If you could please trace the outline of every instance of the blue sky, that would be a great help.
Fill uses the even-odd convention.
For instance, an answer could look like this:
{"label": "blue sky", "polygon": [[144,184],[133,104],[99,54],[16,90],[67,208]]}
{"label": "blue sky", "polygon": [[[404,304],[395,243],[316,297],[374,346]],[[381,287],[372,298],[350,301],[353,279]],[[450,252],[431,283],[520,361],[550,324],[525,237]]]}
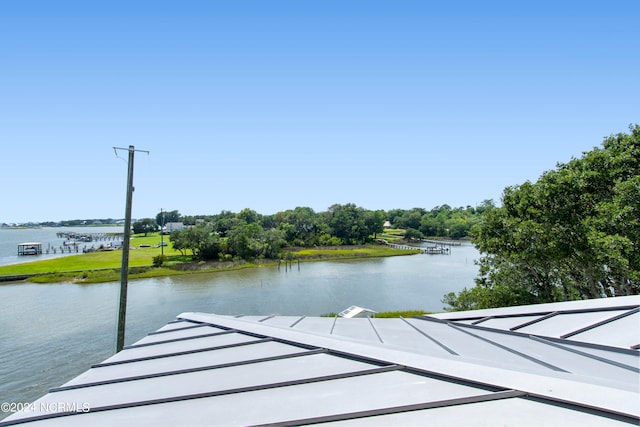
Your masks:
{"label": "blue sky", "polygon": [[601,144],[606,135],[628,131],[629,124],[640,122],[640,32],[637,28],[640,1],[557,2],[357,0],[223,1],[56,1],[8,0],[0,3],[0,143],[2,149],[0,223],[73,219],[124,217],[127,167],[127,152],[114,153],[113,146],[148,150],[135,156],[133,218],[153,217],[163,208],[187,215],[210,214],[251,208],[264,215],[305,205],[322,212],[335,203],[352,203],[370,209],[474,205],[488,198],[499,202],[504,187],[536,180],[544,172]]}

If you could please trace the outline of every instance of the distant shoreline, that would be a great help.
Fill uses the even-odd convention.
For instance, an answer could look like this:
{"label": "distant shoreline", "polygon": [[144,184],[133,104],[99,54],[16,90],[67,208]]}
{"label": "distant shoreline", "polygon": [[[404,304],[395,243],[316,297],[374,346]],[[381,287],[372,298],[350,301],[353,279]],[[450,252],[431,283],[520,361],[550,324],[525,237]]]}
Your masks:
{"label": "distant shoreline", "polygon": [[[288,257],[280,259],[263,259],[248,261],[243,260],[229,261],[191,261],[177,255],[170,256],[166,266],[153,266],[149,262],[152,256],[161,253],[158,247],[143,247],[130,251],[129,278],[133,279],[190,274],[219,272],[268,266],[287,268],[307,262],[364,259],[418,254],[420,250],[400,249],[393,249],[383,245],[368,244],[368,245],[330,247],[323,248],[303,249],[289,253]],[[0,283],[23,281],[42,283],[70,282],[75,283],[100,283],[120,280],[120,250],[73,255],[45,260],[34,260],[0,267]]]}

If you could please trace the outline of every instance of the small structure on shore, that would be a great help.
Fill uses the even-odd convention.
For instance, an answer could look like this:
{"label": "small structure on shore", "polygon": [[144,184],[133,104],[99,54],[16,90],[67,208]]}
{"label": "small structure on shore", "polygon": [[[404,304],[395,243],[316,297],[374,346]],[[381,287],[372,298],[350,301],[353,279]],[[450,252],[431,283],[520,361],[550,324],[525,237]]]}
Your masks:
{"label": "small structure on shore", "polygon": [[337,314],[339,317],[348,318],[373,317],[374,317],[377,312],[369,309],[353,305]]}
{"label": "small structure on shore", "polygon": [[42,244],[38,242],[27,242],[18,244],[18,256],[27,255],[38,255],[42,254]]}

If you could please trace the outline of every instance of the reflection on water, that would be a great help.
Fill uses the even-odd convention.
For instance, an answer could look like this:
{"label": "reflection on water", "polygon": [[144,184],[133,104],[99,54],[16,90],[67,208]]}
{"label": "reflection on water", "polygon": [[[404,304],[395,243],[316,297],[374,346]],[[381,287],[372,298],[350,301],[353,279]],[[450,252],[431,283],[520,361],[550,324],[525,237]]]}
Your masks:
{"label": "reflection on water", "polygon": [[[379,311],[414,309],[442,311],[441,299],[445,293],[472,286],[478,270],[473,261],[478,258],[478,252],[471,245],[453,248],[452,255],[419,255],[349,261],[321,262],[294,264],[291,269],[265,267],[228,272],[206,273],[129,281],[126,344],[130,344],[167,323],[183,312],[194,311],[233,315],[241,314],[264,315],[276,314],[313,316],[340,311],[353,304]],[[119,282],[101,284],[79,285],[66,283],[45,285],[18,283],[0,285],[0,298],[5,304],[0,315],[0,401],[7,402],[33,401],[47,392],[49,388],[60,385],[114,353]]]}

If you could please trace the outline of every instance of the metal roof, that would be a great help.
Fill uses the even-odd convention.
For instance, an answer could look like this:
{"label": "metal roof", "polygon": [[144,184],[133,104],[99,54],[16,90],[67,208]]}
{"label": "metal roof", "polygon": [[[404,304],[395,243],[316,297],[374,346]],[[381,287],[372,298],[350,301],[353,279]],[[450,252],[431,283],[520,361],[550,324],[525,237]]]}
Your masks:
{"label": "metal roof", "polygon": [[201,313],[183,313],[170,323],[39,399],[29,410],[17,413],[0,422],[0,426],[25,423],[38,426],[111,425],[271,425],[286,426],[324,423],[330,425],[535,425],[592,426],[637,425],[640,421],[640,369],[638,345],[640,341],[639,296],[422,316],[408,319],[272,316],[225,316]]}

